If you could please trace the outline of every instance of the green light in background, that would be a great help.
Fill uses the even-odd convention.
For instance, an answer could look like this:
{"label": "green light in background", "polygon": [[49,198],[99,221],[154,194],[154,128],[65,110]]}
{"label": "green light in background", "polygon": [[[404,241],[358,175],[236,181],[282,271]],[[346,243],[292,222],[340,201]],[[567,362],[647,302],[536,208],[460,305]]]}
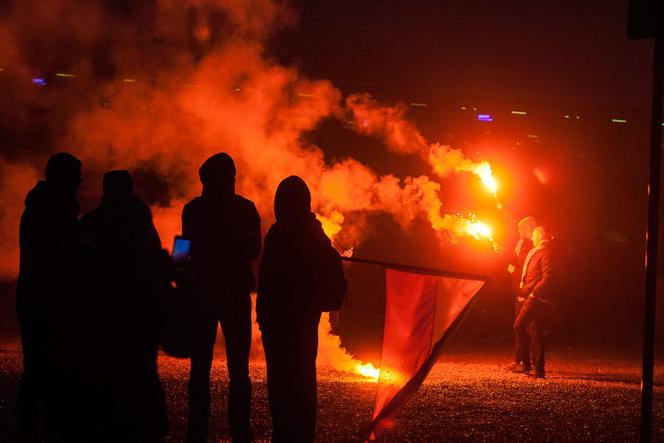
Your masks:
{"label": "green light in background", "polygon": [[75,77],[75,75],[70,73],[57,72],[56,75],[58,77],[62,77],[71,78]]}
{"label": "green light in background", "polygon": [[626,119],[616,118],[612,118],[611,121],[615,123],[627,123],[627,121]]}
{"label": "green light in background", "polygon": [[511,114],[518,115],[526,115],[528,114],[524,111],[513,110],[512,109]]}

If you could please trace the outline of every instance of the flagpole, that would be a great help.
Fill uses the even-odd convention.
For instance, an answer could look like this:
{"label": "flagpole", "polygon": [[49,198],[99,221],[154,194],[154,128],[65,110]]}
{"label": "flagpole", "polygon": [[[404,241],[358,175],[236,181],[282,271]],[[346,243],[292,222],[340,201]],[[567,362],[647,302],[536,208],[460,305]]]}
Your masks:
{"label": "flagpole", "polygon": [[652,428],[652,407],[653,385],[655,328],[656,289],[657,285],[657,264],[660,202],[662,123],[662,107],[663,103],[662,86],[664,71],[664,38],[660,30],[655,36],[654,43],[653,77],[651,123],[650,170],[648,192],[648,222],[646,234],[646,283],[644,311],[643,361],[642,366],[640,439],[644,442],[651,440]]}
{"label": "flagpole", "polygon": [[404,264],[361,258],[341,256],[341,259],[348,262],[360,263],[380,266],[385,268],[415,273],[449,277],[454,278],[469,279],[482,281],[486,282],[490,279],[489,276],[453,271],[443,270],[435,268],[422,267]]}

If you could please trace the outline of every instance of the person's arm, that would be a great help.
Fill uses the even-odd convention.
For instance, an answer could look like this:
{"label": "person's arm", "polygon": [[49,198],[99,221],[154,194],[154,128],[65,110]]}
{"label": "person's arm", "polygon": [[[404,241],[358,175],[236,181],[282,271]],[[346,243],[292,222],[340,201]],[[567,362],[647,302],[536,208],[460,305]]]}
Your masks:
{"label": "person's arm", "polygon": [[246,236],[243,253],[245,259],[249,261],[255,260],[259,255],[261,251],[261,228],[260,217],[255,206],[252,202],[249,209],[248,224],[245,231]]}

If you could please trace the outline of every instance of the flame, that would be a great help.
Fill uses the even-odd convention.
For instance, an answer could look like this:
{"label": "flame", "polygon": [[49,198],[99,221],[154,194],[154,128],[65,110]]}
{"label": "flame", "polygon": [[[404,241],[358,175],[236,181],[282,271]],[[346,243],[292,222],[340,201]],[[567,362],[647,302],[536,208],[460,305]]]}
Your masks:
{"label": "flame", "polygon": [[495,198],[497,195],[498,184],[496,180],[493,176],[491,166],[488,162],[484,161],[474,166],[472,172],[478,176],[484,185],[491,193]]}
{"label": "flame", "polygon": [[469,221],[465,229],[468,234],[478,240],[483,237],[492,240],[492,231],[490,227],[486,224],[480,221]]}
{"label": "flame", "polygon": [[498,209],[502,209],[502,204],[499,202],[497,194],[498,188],[498,183],[493,174],[491,165],[488,161],[475,162],[465,157],[462,151],[458,149],[454,149],[446,145],[434,144],[429,147],[428,160],[432,167],[435,174],[443,178],[452,173],[459,172],[468,172],[473,174],[478,177],[490,193],[496,200],[496,205]]}
{"label": "flame", "polygon": [[376,368],[373,364],[369,362],[370,363],[357,363],[352,371],[365,377],[373,379],[377,381],[380,375],[380,369]]}
{"label": "flame", "polygon": [[319,342],[317,362],[317,366],[329,366],[337,370],[345,372],[359,375],[372,382],[377,382],[381,371],[369,362],[365,363],[356,359],[343,347],[340,337],[332,332],[332,328],[329,313],[323,313],[319,325],[318,336],[319,334]]}

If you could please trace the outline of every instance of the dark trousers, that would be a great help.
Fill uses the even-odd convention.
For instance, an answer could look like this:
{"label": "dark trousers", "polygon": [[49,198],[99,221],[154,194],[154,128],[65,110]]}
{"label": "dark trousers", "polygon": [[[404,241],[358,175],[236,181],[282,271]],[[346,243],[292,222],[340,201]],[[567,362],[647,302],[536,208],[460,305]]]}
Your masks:
{"label": "dark trousers", "polygon": [[227,366],[229,374],[228,414],[232,439],[237,442],[251,441],[250,415],[251,411],[251,385],[249,375],[249,356],[251,341],[251,301],[249,292],[240,295],[234,294],[233,298],[229,297],[217,306],[201,304],[196,325],[194,341],[192,348],[190,377],[189,382],[189,417],[187,435],[187,441],[206,441],[210,411],[210,375],[218,321],[225,337]]}
{"label": "dark trousers", "polygon": [[37,441],[45,400],[47,387],[46,380],[48,376],[48,363],[47,330],[41,318],[21,312],[25,309],[19,306],[19,318],[21,329],[21,336],[23,359],[23,372],[20,378],[18,394],[18,422],[21,435],[24,441]]}
{"label": "dark trousers", "polygon": [[[523,353],[524,362],[524,366],[530,367],[530,361],[534,365],[537,373],[543,374],[545,366],[545,341],[544,333],[547,307],[541,302],[534,298],[527,298],[519,312],[513,326],[517,343],[517,349]],[[530,355],[528,355],[528,341],[530,345]]]}
{"label": "dark trousers", "polygon": [[320,315],[304,320],[298,320],[297,324],[272,325],[268,327],[261,325],[263,346],[265,351],[267,370],[268,397],[273,427],[272,440],[277,443],[282,442],[310,443],[314,441],[316,425],[317,393],[316,380],[316,361],[318,341],[318,326]]}
{"label": "dark trousers", "polygon": [[[528,370],[530,367],[530,361],[529,354],[530,340],[528,334],[517,334],[515,329],[515,363],[523,363]],[[523,307],[524,301],[519,301],[517,297],[515,304],[515,322],[518,317],[522,307]]]}

